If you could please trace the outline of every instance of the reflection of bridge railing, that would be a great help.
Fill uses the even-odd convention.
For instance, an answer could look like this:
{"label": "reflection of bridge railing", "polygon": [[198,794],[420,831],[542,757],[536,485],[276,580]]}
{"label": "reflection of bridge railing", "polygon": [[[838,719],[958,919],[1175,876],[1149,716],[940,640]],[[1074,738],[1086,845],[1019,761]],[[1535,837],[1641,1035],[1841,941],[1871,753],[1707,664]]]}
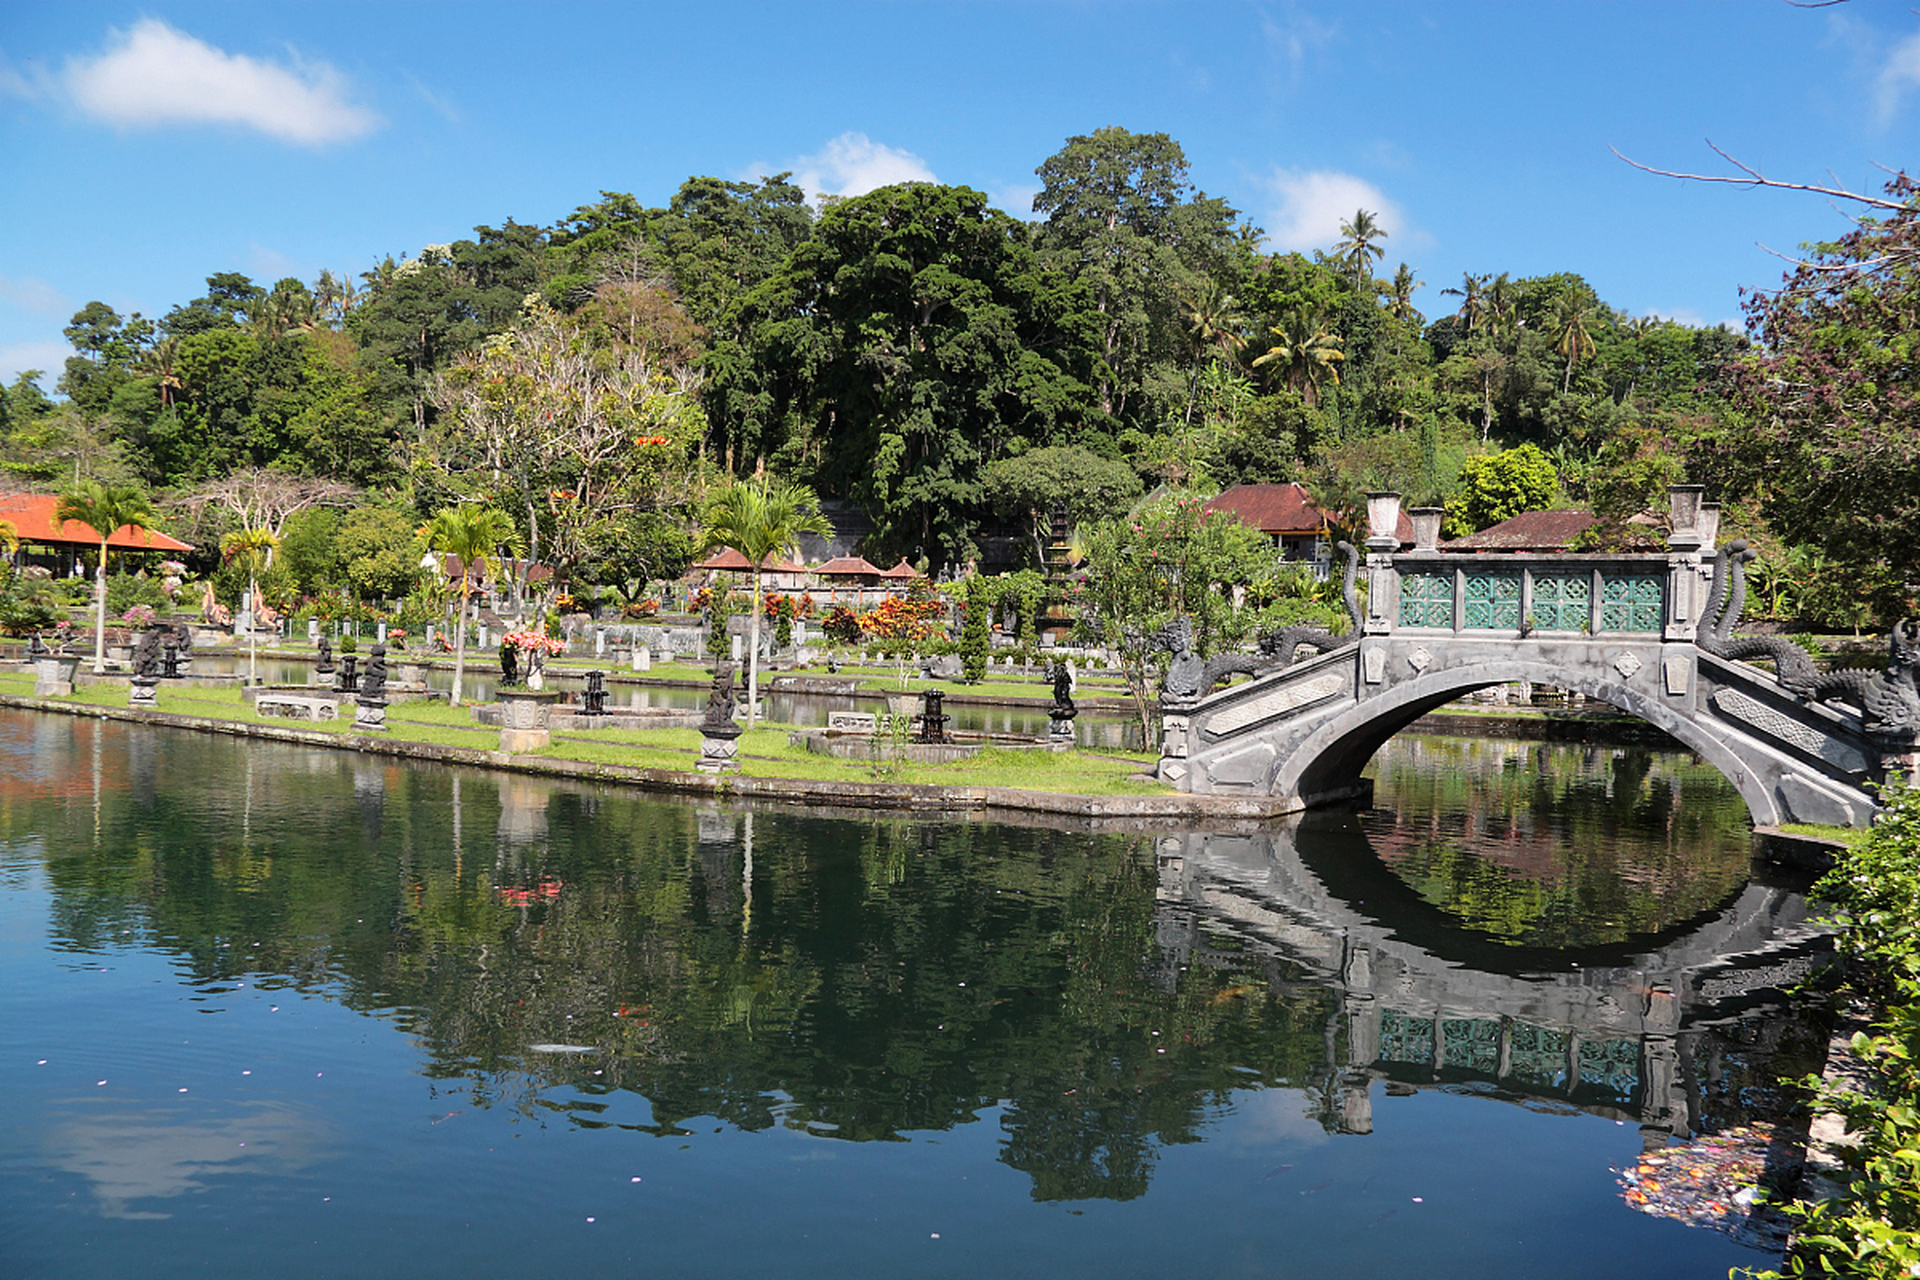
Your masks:
{"label": "reflection of bridge railing", "polygon": [[[1789,891],[1751,883],[1707,921],[1654,949],[1556,973],[1498,973],[1478,970],[1409,942],[1402,929],[1335,896],[1300,856],[1296,822],[1257,836],[1193,834],[1160,839],[1156,930],[1169,971],[1184,963],[1235,969],[1266,966],[1277,983],[1308,981],[1340,992],[1339,1049],[1327,1068],[1340,1082],[1339,1129],[1362,1133],[1371,1129],[1370,1079],[1417,1085],[1478,1080],[1511,1095],[1541,1099],[1640,1124],[1653,1136],[1687,1132],[1694,1110],[1693,1045],[1719,1025],[1774,1000],[1824,962],[1828,947],[1823,931],[1807,922],[1804,899]],[[1358,849],[1339,851],[1342,858],[1372,856]],[[1364,843],[1365,837],[1349,830],[1338,837]]]}

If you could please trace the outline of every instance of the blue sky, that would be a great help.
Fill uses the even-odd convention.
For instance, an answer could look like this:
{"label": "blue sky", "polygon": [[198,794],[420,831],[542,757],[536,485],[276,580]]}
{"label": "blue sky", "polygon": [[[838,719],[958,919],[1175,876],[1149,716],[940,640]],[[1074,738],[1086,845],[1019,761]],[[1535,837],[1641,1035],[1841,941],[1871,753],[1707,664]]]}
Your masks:
{"label": "blue sky", "polygon": [[1326,247],[1357,206],[1376,211],[1389,231],[1385,272],[1404,259],[1428,285],[1415,298],[1431,319],[1455,308],[1439,291],[1466,273],[1580,271],[1612,306],[1707,324],[1739,317],[1738,289],[1775,285],[1795,245],[1845,230],[1843,210],[1818,196],[1674,182],[1630,170],[1608,148],[1665,168],[1727,173],[1705,140],[1775,177],[1877,192],[1887,169],[1911,165],[1920,117],[1920,23],[1904,0],[1864,0],[1813,10],[1774,0],[1548,3],[1189,3],[357,4],[11,3],[0,9],[0,371],[61,367],[67,318],[90,299],[153,316],[201,294],[208,273],[237,269],[261,281],[351,271],[506,220],[548,223],[611,189],[660,205],[689,174],[747,178],[792,169],[814,190],[850,194],[911,177],[971,185],[1027,217],[1038,165],[1070,136],[1108,125],[1168,133],[1184,146],[1194,182],[1267,230],[1275,249]]}

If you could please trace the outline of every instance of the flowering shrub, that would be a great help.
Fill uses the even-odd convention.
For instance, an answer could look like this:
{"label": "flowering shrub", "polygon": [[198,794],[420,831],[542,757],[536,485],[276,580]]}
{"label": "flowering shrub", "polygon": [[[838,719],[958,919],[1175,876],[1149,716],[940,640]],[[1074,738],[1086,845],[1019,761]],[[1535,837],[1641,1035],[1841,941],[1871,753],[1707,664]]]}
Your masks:
{"label": "flowering shrub", "polygon": [[846,606],[835,606],[829,613],[822,624],[823,630],[833,640],[844,643],[853,643],[861,638],[862,628],[858,617]]}
{"label": "flowering shrub", "polygon": [[403,629],[394,628],[389,630],[387,634],[387,643],[392,649],[405,651],[407,632]]}
{"label": "flowering shrub", "polygon": [[928,638],[935,630],[933,620],[944,611],[944,607],[934,600],[915,600],[891,597],[857,618],[861,634],[877,639],[918,641]]}
{"label": "flowering shrub", "polygon": [[144,628],[152,624],[156,616],[156,611],[150,606],[142,604],[137,604],[127,609],[120,617],[133,628]]}
{"label": "flowering shrub", "polygon": [[550,656],[560,655],[566,651],[567,646],[564,640],[533,631],[507,632],[502,636],[501,647],[530,653],[537,652]]}
{"label": "flowering shrub", "polygon": [[626,617],[640,618],[651,617],[657,614],[662,602],[656,598],[648,598],[635,602],[631,602],[623,606],[622,612]]}

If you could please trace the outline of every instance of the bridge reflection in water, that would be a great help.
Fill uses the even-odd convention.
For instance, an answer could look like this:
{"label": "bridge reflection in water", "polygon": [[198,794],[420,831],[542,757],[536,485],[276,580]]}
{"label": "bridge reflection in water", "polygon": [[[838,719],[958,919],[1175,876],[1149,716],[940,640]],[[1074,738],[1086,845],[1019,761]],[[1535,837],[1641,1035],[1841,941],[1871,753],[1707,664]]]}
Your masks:
{"label": "bridge reflection in water", "polygon": [[1434,1087],[1481,1093],[1535,1107],[1568,1107],[1639,1125],[1649,1148],[1699,1131],[1706,1096],[1718,1088],[1727,1032],[1745,1049],[1749,1038],[1785,1032],[1789,1020],[1752,1017],[1787,1005],[1786,990],[1824,965],[1831,946],[1796,889],[1756,877],[1721,906],[1656,933],[1614,943],[1561,950],[1478,944],[1435,923],[1436,910],[1390,872],[1358,820],[1331,815],[1298,819],[1257,835],[1180,834],[1159,839],[1156,927],[1168,989],[1183,966],[1265,971],[1277,987],[1300,981],[1335,990],[1340,1010],[1327,1032],[1328,1126],[1341,1133],[1371,1133],[1375,1082],[1389,1095]]}

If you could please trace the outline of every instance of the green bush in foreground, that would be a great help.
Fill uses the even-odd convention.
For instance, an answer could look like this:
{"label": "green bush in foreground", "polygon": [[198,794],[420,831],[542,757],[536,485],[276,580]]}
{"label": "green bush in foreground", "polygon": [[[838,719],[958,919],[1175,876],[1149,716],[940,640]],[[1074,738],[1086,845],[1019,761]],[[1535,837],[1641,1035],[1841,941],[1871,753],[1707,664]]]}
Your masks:
{"label": "green bush in foreground", "polygon": [[1851,1048],[1869,1073],[1868,1088],[1858,1093],[1830,1088],[1816,1077],[1808,1081],[1818,1107],[1841,1113],[1858,1144],[1845,1153],[1852,1179],[1845,1193],[1832,1201],[1782,1206],[1795,1223],[1795,1243],[1780,1272],[1757,1273],[1760,1277],[1837,1275],[1890,1278],[1920,1275],[1920,787],[1908,787],[1892,794],[1887,812],[1816,886],[1814,892],[1832,902],[1843,924],[1837,944],[1846,963],[1848,989],[1877,1012],[1873,1032],[1855,1035]]}

